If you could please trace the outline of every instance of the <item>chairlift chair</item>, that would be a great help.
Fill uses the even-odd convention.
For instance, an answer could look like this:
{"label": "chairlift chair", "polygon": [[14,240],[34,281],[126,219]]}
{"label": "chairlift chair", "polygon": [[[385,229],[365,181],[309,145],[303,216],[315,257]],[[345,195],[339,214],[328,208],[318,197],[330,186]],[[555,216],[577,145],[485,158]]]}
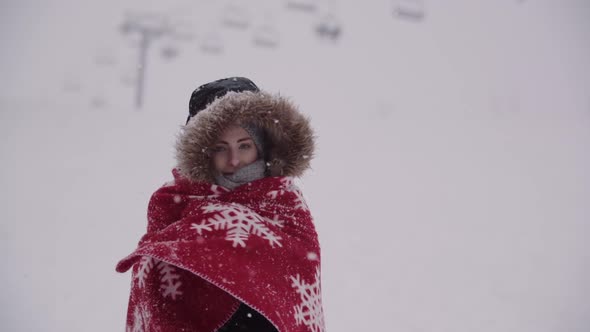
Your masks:
{"label": "chairlift chair", "polygon": [[288,0],[287,3],[287,8],[292,10],[304,12],[309,13],[315,12],[317,9],[317,0]]}
{"label": "chairlift chair", "polygon": [[398,18],[413,21],[422,21],[425,16],[425,6],[423,0],[393,0],[393,15]]}
{"label": "chairlift chair", "polygon": [[274,48],[278,47],[279,43],[279,39],[278,32],[273,27],[267,26],[262,26],[256,30],[254,34],[253,41],[254,45],[261,47],[268,48]]}

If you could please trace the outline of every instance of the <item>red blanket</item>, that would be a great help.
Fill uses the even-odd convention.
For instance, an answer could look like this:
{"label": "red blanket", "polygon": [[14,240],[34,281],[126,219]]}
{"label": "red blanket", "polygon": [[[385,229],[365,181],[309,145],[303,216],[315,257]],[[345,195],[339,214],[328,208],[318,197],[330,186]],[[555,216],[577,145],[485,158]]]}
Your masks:
{"label": "red blanket", "polygon": [[263,314],[280,332],[325,331],[321,298],[320,275],[320,248],[310,212],[299,190],[288,177],[267,177],[239,187],[232,191],[207,183],[191,183],[174,171],[174,181],[165,185],[154,193],[148,206],[148,230],[133,253],[118,263],[116,270],[123,273],[133,267],[132,281],[127,320],[127,331],[217,331],[233,314],[241,301]]}

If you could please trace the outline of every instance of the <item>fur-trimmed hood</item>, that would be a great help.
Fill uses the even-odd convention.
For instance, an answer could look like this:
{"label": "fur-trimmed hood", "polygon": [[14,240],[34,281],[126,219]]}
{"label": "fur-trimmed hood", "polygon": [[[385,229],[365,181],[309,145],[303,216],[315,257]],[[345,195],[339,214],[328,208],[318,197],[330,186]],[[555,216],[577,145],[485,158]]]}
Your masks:
{"label": "fur-trimmed hood", "polygon": [[269,176],[301,176],[309,166],[314,153],[314,134],[308,119],[300,113],[295,105],[285,97],[264,92],[246,92],[230,92],[214,101],[192,118],[179,134],[176,146],[177,167],[182,175],[192,181],[215,182],[208,149],[212,147],[224,129],[233,124],[251,124],[265,130],[268,147],[266,151],[266,158]]}

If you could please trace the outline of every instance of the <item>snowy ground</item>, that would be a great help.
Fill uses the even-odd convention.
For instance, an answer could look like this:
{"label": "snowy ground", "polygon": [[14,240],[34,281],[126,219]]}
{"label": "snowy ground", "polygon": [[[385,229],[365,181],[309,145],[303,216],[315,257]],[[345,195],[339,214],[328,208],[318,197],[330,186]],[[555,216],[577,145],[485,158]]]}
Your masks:
{"label": "snowy ground", "polygon": [[[4,45],[0,61],[0,246],[4,267],[0,276],[0,330],[5,331],[123,331],[130,277],[113,272],[116,262],[132,250],[145,228],[145,209],[151,192],[171,177],[174,137],[186,118],[189,95],[196,86],[218,78],[237,75],[251,77],[261,88],[291,96],[310,117],[318,135],[318,152],[311,171],[301,181],[315,218],[323,251],[323,292],[328,331],[489,332],[585,332],[590,330],[590,247],[588,243],[590,212],[590,4],[584,0],[550,1],[489,1],[485,3],[465,0],[425,1],[422,8],[413,1],[370,1],[361,6],[352,1],[306,1],[321,4],[318,14],[288,10],[285,1],[253,1],[247,8],[248,30],[236,30],[220,24],[231,1],[105,1],[90,3],[54,0],[50,1],[2,1],[0,35]],[[143,109],[134,109],[134,88],[121,82],[135,71],[137,52],[117,30],[126,11],[143,9],[186,20],[195,38],[178,42],[156,41],[149,56]],[[342,26],[342,36],[336,41],[318,39],[312,29],[325,12],[333,13]],[[255,47],[252,41],[262,26],[271,26],[278,48]],[[425,14],[422,20],[392,17],[392,7],[409,9]],[[168,61],[158,55],[162,47],[179,47],[179,56]],[[221,55],[203,53],[203,44],[224,46]]]}

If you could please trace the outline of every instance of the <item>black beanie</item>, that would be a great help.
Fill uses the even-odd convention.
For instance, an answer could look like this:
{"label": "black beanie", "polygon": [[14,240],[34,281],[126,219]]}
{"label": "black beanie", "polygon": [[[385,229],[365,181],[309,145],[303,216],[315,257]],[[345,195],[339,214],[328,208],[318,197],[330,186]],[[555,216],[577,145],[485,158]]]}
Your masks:
{"label": "black beanie", "polygon": [[206,107],[217,98],[224,96],[227,92],[232,91],[238,92],[247,91],[258,92],[259,88],[250,80],[244,77],[231,77],[218,80],[202,85],[193,91],[189,103],[189,115],[186,122],[188,124],[189,120]]}

